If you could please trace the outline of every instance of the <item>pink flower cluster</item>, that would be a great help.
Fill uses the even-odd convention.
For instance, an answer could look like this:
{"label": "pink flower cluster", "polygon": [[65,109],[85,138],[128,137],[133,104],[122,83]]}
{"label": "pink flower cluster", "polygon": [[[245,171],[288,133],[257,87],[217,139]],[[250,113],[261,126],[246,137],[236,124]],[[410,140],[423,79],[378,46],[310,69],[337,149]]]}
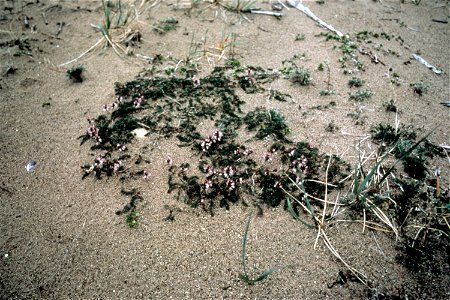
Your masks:
{"label": "pink flower cluster", "polygon": [[221,141],[223,136],[223,134],[220,130],[216,129],[215,129],[211,135],[209,137],[205,138],[201,144],[201,147],[204,152],[208,151],[213,145]]}
{"label": "pink flower cluster", "polygon": [[213,167],[209,165],[205,165],[203,168],[204,173],[206,173],[206,176],[209,177],[215,174],[216,173]]}
{"label": "pink flower cluster", "polygon": [[244,151],[239,150],[241,149],[236,149],[235,151],[234,149],[234,154],[236,155],[240,155],[241,153],[245,156],[248,156],[253,153],[253,150],[249,149],[245,149]]}
{"label": "pink flower cluster", "polygon": [[100,170],[104,167],[108,168],[112,170],[115,175],[123,165],[123,163],[121,160],[111,161],[104,157],[109,154],[107,153],[104,155],[100,155],[102,154],[97,155],[94,159],[94,164],[90,165],[88,169],[85,170],[87,174],[88,174],[95,170]]}
{"label": "pink flower cluster", "polygon": [[90,137],[94,139],[96,143],[96,145],[99,145],[102,141],[101,137],[99,135],[99,129],[96,127],[95,122],[93,119],[88,119],[88,121],[90,125],[87,131],[87,133]]}
{"label": "pink flower cluster", "polygon": [[266,162],[270,161],[269,162],[273,160],[274,156],[277,154],[275,149],[272,149],[272,150],[268,152],[264,155],[264,159]]}
{"label": "pink flower cluster", "polygon": [[308,164],[308,160],[304,155],[300,155],[302,156],[298,158],[293,161],[292,160],[291,167],[293,172],[295,173],[298,171],[303,172],[301,173],[305,174],[307,173],[309,169]]}
{"label": "pink flower cluster", "polygon": [[231,178],[235,173],[235,171],[232,166],[228,166],[223,169],[222,176],[226,179]]}
{"label": "pink flower cluster", "polygon": [[200,85],[200,80],[195,74],[192,78],[193,83],[195,87],[201,86]]}
{"label": "pink flower cluster", "polygon": [[133,102],[133,107],[136,108],[142,107],[141,106],[144,99],[144,97],[145,96],[141,95]]}
{"label": "pink flower cluster", "polygon": [[108,111],[112,110],[118,107],[121,102],[123,102],[124,99],[123,96],[118,96],[117,100],[111,104],[110,105],[106,104],[103,107],[103,111],[107,112]]}

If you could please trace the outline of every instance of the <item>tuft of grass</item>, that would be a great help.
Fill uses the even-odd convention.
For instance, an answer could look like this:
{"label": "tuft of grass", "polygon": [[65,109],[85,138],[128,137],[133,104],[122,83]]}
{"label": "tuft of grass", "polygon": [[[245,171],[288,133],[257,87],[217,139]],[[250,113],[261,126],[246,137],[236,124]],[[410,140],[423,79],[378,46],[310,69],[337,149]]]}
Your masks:
{"label": "tuft of grass", "polygon": [[274,268],[272,268],[267,270],[262,273],[257,277],[255,278],[251,278],[247,271],[246,264],[246,250],[248,234],[249,229],[252,215],[250,214],[246,224],[242,241],[242,259],[243,273],[239,273],[239,278],[246,283],[250,285],[254,285],[256,282],[261,281],[263,280],[276,271],[278,270]]}
{"label": "tuft of grass", "polygon": [[339,127],[333,122],[335,121],[331,121],[325,128],[325,131],[328,132],[333,133],[339,129]]}
{"label": "tuft of grass", "polygon": [[297,34],[295,38],[295,41],[304,41],[305,39],[305,35],[303,34]]}
{"label": "tuft of grass", "polygon": [[158,22],[155,24],[153,26],[154,31],[155,31],[160,34],[164,34],[168,32],[177,28],[178,24],[178,20],[172,17],[170,17],[166,19]]}
{"label": "tuft of grass", "polygon": [[383,107],[385,108],[387,112],[398,112],[398,109],[396,105],[394,100],[392,98],[390,101],[386,101],[383,103]]}
{"label": "tuft of grass", "polygon": [[336,93],[334,90],[330,90],[326,89],[325,90],[321,90],[320,93],[321,96],[325,96],[337,94]]}

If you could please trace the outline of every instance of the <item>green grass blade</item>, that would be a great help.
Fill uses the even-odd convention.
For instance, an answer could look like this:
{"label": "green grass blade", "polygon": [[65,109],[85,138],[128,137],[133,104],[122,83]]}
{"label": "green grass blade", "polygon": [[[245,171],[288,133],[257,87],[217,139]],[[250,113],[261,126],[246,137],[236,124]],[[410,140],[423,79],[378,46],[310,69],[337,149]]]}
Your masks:
{"label": "green grass blade", "polygon": [[293,218],[295,220],[299,219],[299,217],[293,209],[292,206],[291,202],[289,197],[286,197],[286,201],[288,210]]}
{"label": "green grass blade", "polygon": [[310,229],[312,229],[316,227],[312,225],[305,222],[299,218],[299,217],[293,209],[291,202],[289,198],[290,197],[286,197],[287,206],[288,210],[293,218],[293,219],[298,220],[304,225]]}
{"label": "green grass blade", "polygon": [[244,275],[248,278],[246,270],[246,247],[248,232],[251,220],[251,218],[252,214],[250,214],[247,221],[245,229],[244,234],[242,241],[242,261],[244,273]]}
{"label": "green grass blade", "polygon": [[355,196],[359,196],[365,188],[367,184],[372,178],[379,166],[384,160],[387,156],[386,154],[370,171],[365,177],[363,181],[361,183],[356,191]]}
{"label": "green grass blade", "polygon": [[383,177],[382,177],[378,183],[378,185],[382,183],[387,176],[392,172],[396,165],[404,159],[410,154],[414,151],[415,147],[416,148],[431,135],[431,134],[438,126],[431,131],[421,139],[417,142],[396,161],[387,171]]}
{"label": "green grass blade", "polygon": [[256,282],[257,282],[262,280],[266,278],[270,275],[276,271],[278,270],[276,269],[269,269],[267,270],[255,279],[251,281]]}

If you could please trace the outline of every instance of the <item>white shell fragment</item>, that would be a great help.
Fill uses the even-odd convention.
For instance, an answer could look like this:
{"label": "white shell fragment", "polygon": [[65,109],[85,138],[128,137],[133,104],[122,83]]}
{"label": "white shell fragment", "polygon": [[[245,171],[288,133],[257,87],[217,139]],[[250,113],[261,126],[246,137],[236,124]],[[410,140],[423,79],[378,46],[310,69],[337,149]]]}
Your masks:
{"label": "white shell fragment", "polygon": [[35,166],[38,163],[34,160],[31,160],[31,161],[27,163],[25,167],[28,172],[32,170]]}
{"label": "white shell fragment", "polygon": [[443,73],[443,71],[434,66],[429,63],[419,55],[415,54],[412,54],[413,58],[415,59],[424,65],[428,68],[432,70],[434,73],[439,75]]}
{"label": "white shell fragment", "polygon": [[296,8],[304,13],[309,17],[319,24],[320,26],[333,32],[339,36],[339,37],[343,37],[343,33],[342,33],[334,28],[333,26],[326,23],[320,19],[307,7],[300,2],[302,1],[294,0],[287,0],[287,1],[291,6]]}
{"label": "white shell fragment", "polygon": [[131,132],[138,138],[144,138],[148,133],[148,131],[146,129],[142,128],[138,128],[136,129],[135,129]]}

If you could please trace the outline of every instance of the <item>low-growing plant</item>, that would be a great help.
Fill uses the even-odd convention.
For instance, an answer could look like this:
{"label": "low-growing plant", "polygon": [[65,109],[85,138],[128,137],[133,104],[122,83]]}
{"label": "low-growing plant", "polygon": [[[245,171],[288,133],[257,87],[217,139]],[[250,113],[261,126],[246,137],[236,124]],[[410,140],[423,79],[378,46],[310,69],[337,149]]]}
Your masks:
{"label": "low-growing plant", "polygon": [[361,79],[353,76],[349,81],[348,83],[349,87],[360,87],[364,84],[364,80]]}
{"label": "low-growing plant", "polygon": [[410,85],[413,89],[414,93],[415,93],[421,96],[425,93],[427,93],[429,88],[429,85],[421,81],[416,81],[418,82],[411,83]]}
{"label": "low-growing plant", "polygon": [[289,72],[288,76],[290,80],[294,83],[296,83],[302,86],[306,86],[310,84],[311,80],[310,71],[307,69],[303,67],[296,67],[298,68],[294,68]]}
{"label": "low-growing plant", "polygon": [[392,99],[391,99],[388,101],[383,102],[383,106],[386,110],[388,112],[398,112],[398,109],[396,105],[394,100]]}
{"label": "low-growing plant", "polygon": [[335,121],[331,121],[325,128],[325,131],[328,132],[332,133],[339,129],[338,126],[333,122]]}
{"label": "low-growing plant", "polygon": [[305,40],[305,35],[303,34],[297,34],[295,38],[295,41],[301,41]]}
{"label": "low-growing plant", "polygon": [[132,228],[137,228],[138,226],[138,222],[139,212],[138,212],[134,210],[133,211],[126,215],[126,221],[129,227]]}
{"label": "low-growing plant", "polygon": [[366,89],[361,89],[354,93],[349,93],[349,99],[351,100],[360,102],[365,100],[370,99],[373,94],[372,92]]}
{"label": "low-growing plant", "polygon": [[326,89],[327,90],[321,90],[320,93],[321,96],[325,96],[337,94],[336,93],[334,90],[330,90]]}
{"label": "low-growing plant", "polygon": [[83,65],[79,65],[71,68],[66,71],[66,75],[67,77],[75,82],[79,82],[79,83],[83,82],[84,79],[83,76],[82,77],[84,71],[86,70],[84,66]]}

